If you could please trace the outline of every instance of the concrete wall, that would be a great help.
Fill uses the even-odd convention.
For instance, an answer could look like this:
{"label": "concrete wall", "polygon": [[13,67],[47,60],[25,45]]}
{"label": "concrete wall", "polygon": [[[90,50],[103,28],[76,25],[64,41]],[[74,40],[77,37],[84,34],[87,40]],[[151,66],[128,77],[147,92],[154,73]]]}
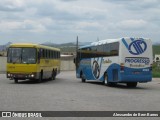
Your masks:
{"label": "concrete wall", "polygon": [[[67,57],[69,58],[64,57],[66,58],[61,58],[61,70],[64,71],[64,70],[67,71],[71,71],[75,70],[75,64],[73,62],[73,57]],[[5,57],[0,57],[0,73],[5,73],[6,71],[6,64],[7,58]]]}
{"label": "concrete wall", "polygon": [[0,57],[0,73],[5,73],[6,71],[6,64],[7,58],[5,57]]}
{"label": "concrete wall", "polygon": [[61,55],[61,70],[67,70],[65,71],[69,70],[72,71],[70,70],[75,70],[75,64],[73,62],[74,56],[70,55]]}
{"label": "concrete wall", "polygon": [[74,62],[69,60],[67,61],[62,60],[61,63],[61,70],[66,71],[70,70],[71,71],[75,70],[75,65],[72,63]]}

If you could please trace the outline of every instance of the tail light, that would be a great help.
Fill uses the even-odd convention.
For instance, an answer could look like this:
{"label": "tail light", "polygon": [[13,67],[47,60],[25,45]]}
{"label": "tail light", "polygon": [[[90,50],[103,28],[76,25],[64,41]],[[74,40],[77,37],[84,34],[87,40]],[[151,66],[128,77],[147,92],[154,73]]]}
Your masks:
{"label": "tail light", "polygon": [[120,66],[120,70],[123,71],[124,71],[124,63],[121,63]]}

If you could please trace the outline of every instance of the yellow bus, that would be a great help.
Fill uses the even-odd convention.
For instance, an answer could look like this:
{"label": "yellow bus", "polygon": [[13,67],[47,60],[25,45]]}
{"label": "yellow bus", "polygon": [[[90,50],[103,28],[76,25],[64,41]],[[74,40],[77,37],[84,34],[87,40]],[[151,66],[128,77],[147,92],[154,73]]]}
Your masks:
{"label": "yellow bus", "polygon": [[37,81],[40,82],[44,79],[55,79],[56,75],[60,73],[60,49],[52,47],[45,46],[36,44],[24,43],[19,43],[15,44],[11,44],[8,49],[7,56],[7,70],[6,74],[7,78],[10,78],[10,80],[14,80],[16,84],[17,82],[18,84],[18,80],[32,79]]}

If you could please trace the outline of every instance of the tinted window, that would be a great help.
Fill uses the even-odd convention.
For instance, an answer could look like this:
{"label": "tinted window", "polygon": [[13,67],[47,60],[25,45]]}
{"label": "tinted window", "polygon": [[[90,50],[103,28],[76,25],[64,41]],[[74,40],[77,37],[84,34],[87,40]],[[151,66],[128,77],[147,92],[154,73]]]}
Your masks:
{"label": "tinted window", "polygon": [[79,49],[77,58],[78,57],[81,58],[91,58],[98,57],[113,56],[118,56],[119,52],[119,42],[115,42],[115,43],[104,44],[104,45],[93,46],[85,48]]}

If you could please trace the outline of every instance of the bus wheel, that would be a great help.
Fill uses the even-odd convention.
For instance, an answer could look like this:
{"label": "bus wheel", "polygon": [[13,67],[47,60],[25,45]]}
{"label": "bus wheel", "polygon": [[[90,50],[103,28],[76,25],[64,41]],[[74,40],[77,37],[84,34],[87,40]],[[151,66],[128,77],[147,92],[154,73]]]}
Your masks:
{"label": "bus wheel", "polygon": [[82,82],[86,82],[86,79],[84,78],[82,78]]}
{"label": "bus wheel", "polygon": [[84,77],[82,71],[81,74],[81,79],[83,83],[87,81],[86,80]]}
{"label": "bus wheel", "polygon": [[17,83],[18,83],[18,79],[14,79],[14,82]]}
{"label": "bus wheel", "polygon": [[109,85],[107,73],[104,74],[104,79],[103,84],[105,85]]}
{"label": "bus wheel", "polygon": [[127,85],[127,87],[132,87],[132,88],[137,86],[137,82],[128,82]]}
{"label": "bus wheel", "polygon": [[38,81],[39,83],[42,82],[43,76],[43,72],[41,71],[40,75],[39,73],[39,77]]}
{"label": "bus wheel", "polygon": [[104,75],[104,79],[103,84],[107,86],[111,86],[112,87],[116,85],[116,83],[113,83],[108,81],[108,76],[106,72]]}
{"label": "bus wheel", "polygon": [[52,74],[52,78],[50,79],[55,80],[56,76],[56,73],[53,69]]}

